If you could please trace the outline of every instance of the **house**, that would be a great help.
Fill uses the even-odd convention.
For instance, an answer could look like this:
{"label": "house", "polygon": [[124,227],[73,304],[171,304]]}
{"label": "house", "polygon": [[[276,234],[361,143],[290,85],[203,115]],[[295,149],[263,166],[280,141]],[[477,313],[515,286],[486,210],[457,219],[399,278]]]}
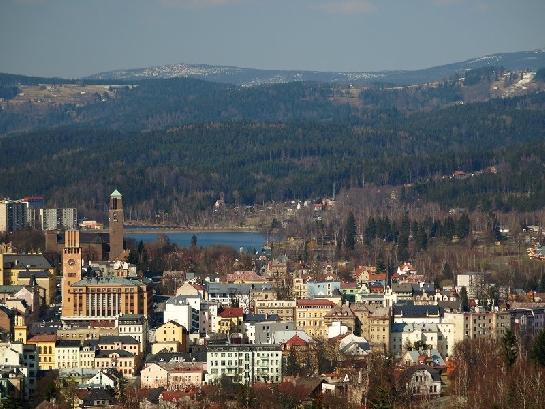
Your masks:
{"label": "house", "polygon": [[435,349],[419,351],[420,350],[410,350],[405,353],[401,359],[403,364],[407,366],[422,365],[427,365],[431,367],[446,367],[446,364],[440,353]]}
{"label": "house", "polygon": [[162,350],[166,350],[172,352],[185,352],[187,348],[188,340],[187,342],[188,334],[187,329],[177,322],[173,321],[168,321],[156,329],[155,334],[155,341],[152,345],[151,353],[156,353]]}
{"label": "house", "polygon": [[383,307],[382,305],[358,303],[351,306],[351,308],[357,318],[359,323],[360,335],[368,340],[373,350],[385,353],[389,350],[390,340],[390,324],[391,322],[390,309]]}
{"label": "house", "polygon": [[97,349],[95,356],[95,367],[101,369],[112,368],[117,370],[126,378],[132,378],[135,374],[136,364],[137,364],[135,355],[122,349],[113,350]]}
{"label": "house", "polygon": [[204,364],[197,362],[174,362],[168,363],[164,362],[162,363],[152,363],[147,365],[141,372],[140,378],[142,388],[156,388],[163,387],[169,390],[182,390],[190,386],[201,387],[204,377]]}
{"label": "house", "polygon": [[236,271],[230,274],[227,274],[226,279],[226,283],[247,284],[262,284],[267,282],[266,278],[257,274],[255,271],[252,270],[248,271]]}
{"label": "house", "polygon": [[102,336],[98,339],[97,348],[103,350],[124,350],[136,356],[137,355],[141,354],[140,346],[140,342],[131,336]]}
{"label": "house", "polygon": [[56,367],[60,369],[73,368],[77,368],[81,367],[80,360],[80,356],[81,342],[77,340],[57,340],[55,347]]}
{"label": "house", "polygon": [[325,322],[324,318],[336,304],[336,303],[326,299],[298,299],[296,305],[296,321],[297,329],[303,330],[311,336],[315,337],[327,337],[328,328]]}
{"label": "house", "polygon": [[365,357],[371,352],[371,348],[368,341],[363,337],[357,336],[353,334],[348,334],[339,341],[339,349],[343,354],[355,357]]}
{"label": "house", "polygon": [[39,370],[51,370],[57,368],[56,359],[56,344],[57,338],[55,334],[38,334],[27,340],[27,344],[36,345],[38,351],[39,363]]}
{"label": "house", "polygon": [[409,393],[416,397],[426,397],[441,396],[441,374],[439,370],[430,367],[426,365],[416,365],[408,368],[402,375],[401,382]]}
{"label": "house", "polygon": [[356,323],[356,317],[352,311],[348,303],[340,305],[336,305],[324,315],[324,325],[329,326],[334,322],[339,322],[343,325],[346,326],[349,332],[359,332],[359,328],[357,328]]}
{"label": "house", "polygon": [[256,314],[266,314],[271,315],[273,314],[278,315],[281,321],[295,321],[296,300],[292,300],[260,299],[254,301],[254,309]]}
{"label": "house", "polygon": [[244,313],[242,308],[232,307],[225,307],[219,311],[218,316],[218,333],[221,334],[242,333],[242,327],[243,317]]}
{"label": "house", "polygon": [[104,389],[78,389],[76,392],[76,404],[80,407],[84,408],[101,407],[107,407],[112,405],[115,403],[115,399],[114,392],[110,390]]}
{"label": "house", "polygon": [[119,385],[121,378],[120,373],[112,369],[101,369],[92,377],[82,384],[82,387],[86,388],[97,389],[106,388],[106,389],[110,388],[116,390]]}

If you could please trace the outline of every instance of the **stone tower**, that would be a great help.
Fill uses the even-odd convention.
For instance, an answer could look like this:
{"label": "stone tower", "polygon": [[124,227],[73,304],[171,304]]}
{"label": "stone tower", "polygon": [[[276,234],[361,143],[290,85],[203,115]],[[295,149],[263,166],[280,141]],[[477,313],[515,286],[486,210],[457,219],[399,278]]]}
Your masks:
{"label": "stone tower", "polygon": [[123,256],[123,244],[124,230],[123,226],[124,220],[122,196],[116,189],[110,196],[109,223],[109,239],[110,245],[109,260],[114,261]]}
{"label": "stone tower", "polygon": [[74,315],[74,301],[69,292],[72,284],[81,280],[82,276],[81,270],[82,266],[82,254],[80,244],[79,230],[67,230],[65,233],[65,241],[63,250],[62,261],[62,316],[65,317]]}

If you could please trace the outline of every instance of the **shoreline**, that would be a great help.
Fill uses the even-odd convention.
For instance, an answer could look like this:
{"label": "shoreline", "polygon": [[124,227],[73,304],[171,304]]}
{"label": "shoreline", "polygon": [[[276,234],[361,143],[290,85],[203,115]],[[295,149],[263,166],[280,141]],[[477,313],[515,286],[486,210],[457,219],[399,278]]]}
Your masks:
{"label": "shoreline", "polygon": [[255,233],[267,235],[258,229],[246,227],[242,228],[211,228],[209,229],[201,227],[190,228],[180,227],[157,227],[145,226],[139,227],[125,226],[124,231],[124,235],[147,234],[161,234],[184,233]]}

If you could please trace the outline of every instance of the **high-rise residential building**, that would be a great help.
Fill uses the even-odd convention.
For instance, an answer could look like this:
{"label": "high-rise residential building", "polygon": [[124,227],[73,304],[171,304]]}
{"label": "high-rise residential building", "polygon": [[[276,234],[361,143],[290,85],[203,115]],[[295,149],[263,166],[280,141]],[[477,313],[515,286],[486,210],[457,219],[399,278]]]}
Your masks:
{"label": "high-rise residential building", "polygon": [[110,196],[109,223],[109,237],[110,245],[109,260],[113,261],[123,256],[123,245],[124,227],[123,229],[124,218],[122,196],[119,191],[115,190]]}
{"label": "high-rise residential building", "polygon": [[40,216],[39,215],[41,229],[45,231],[52,230],[72,230],[78,228],[77,217],[77,208],[45,208],[39,210]]}
{"label": "high-rise residential building", "polygon": [[27,225],[27,207],[25,203],[21,201],[6,200],[2,200],[0,203],[0,232],[11,232],[22,229]]}

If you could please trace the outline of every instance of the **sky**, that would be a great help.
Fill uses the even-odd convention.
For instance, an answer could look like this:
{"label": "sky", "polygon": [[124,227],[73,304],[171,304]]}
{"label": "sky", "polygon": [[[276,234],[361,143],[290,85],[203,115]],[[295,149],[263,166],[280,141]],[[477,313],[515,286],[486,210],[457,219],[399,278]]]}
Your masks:
{"label": "sky", "polygon": [[198,63],[274,69],[299,69],[327,71],[373,71],[399,69],[416,69],[449,63],[498,52],[529,50],[545,47],[545,0],[201,0],[0,0],[0,72],[45,76],[78,77],[109,70],[144,67],[174,63]]}

